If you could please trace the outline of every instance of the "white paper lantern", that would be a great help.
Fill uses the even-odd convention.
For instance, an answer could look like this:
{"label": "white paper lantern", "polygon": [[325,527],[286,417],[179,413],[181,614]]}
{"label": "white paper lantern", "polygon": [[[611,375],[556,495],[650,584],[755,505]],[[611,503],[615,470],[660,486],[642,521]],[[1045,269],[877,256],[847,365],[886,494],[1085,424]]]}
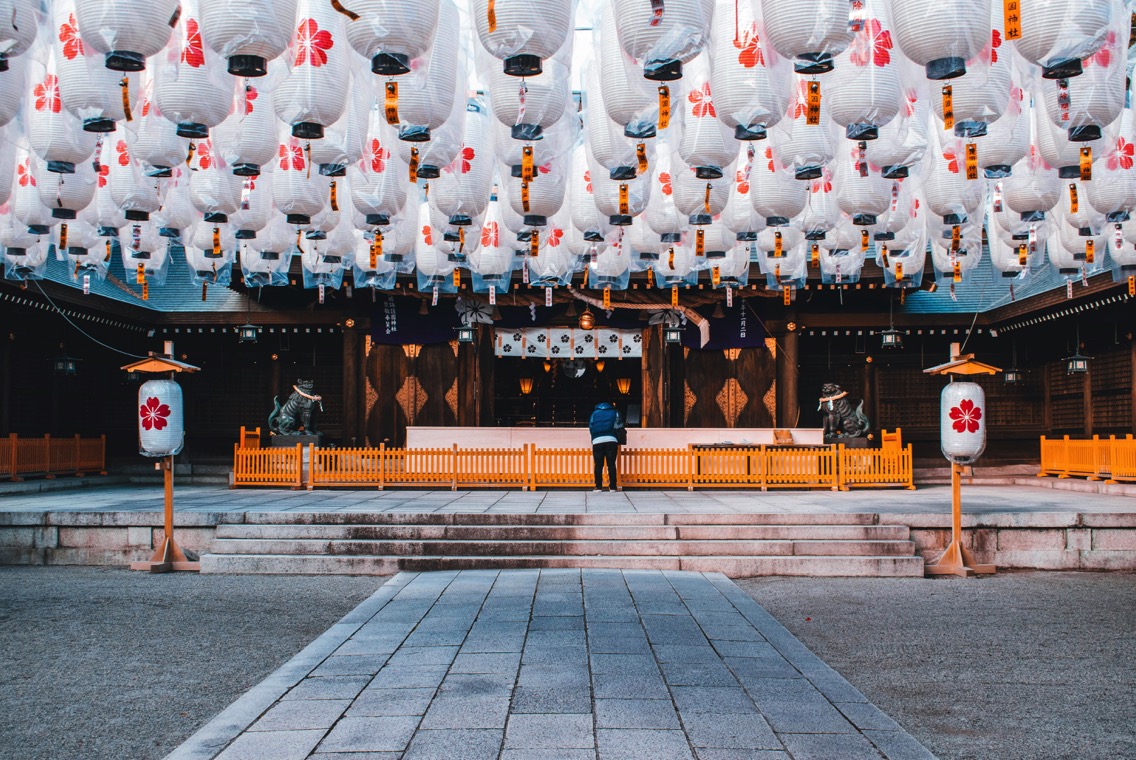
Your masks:
{"label": "white paper lantern", "polygon": [[273,219],[278,217],[273,206],[272,185],[273,174],[269,172],[255,177],[246,177],[241,179],[241,201],[237,209],[228,215],[229,223],[234,231],[234,237],[238,240],[251,240],[257,238],[261,230],[265,229]]}
{"label": "white paper lantern", "polygon": [[140,453],[145,456],[154,457],[174,456],[181,452],[184,444],[184,407],[182,390],[175,381],[168,379],[148,380],[140,386],[138,394],[138,428]]}
{"label": "white paper lantern", "polygon": [[121,238],[120,252],[124,270],[129,284],[140,285],[139,276],[148,284],[160,285],[164,283],[169,259],[167,239],[161,236],[157,227],[150,223],[139,223],[128,226],[126,235]]}
{"label": "white paper lantern", "polygon": [[898,45],[906,57],[915,63],[925,67],[927,78],[934,80],[945,80],[963,75],[967,69],[967,60],[977,56],[989,42],[991,37],[991,0],[938,0],[934,2],[910,3],[903,0],[891,0],[892,23]]}
{"label": "white paper lantern", "polygon": [[429,52],[438,22],[440,7],[439,0],[355,0],[349,7],[359,17],[347,25],[347,38],[352,47],[370,62],[372,72],[384,76],[398,76],[410,72],[415,62]]}
{"label": "white paper lantern", "polygon": [[42,162],[35,162],[32,166],[33,175],[41,203],[51,210],[51,214],[54,218],[66,221],[76,218],[77,214],[90,204],[94,197],[98,176],[93,167],[93,162],[85,161],[76,165],[76,171],[66,175],[48,171]]}
{"label": "white paper lantern", "polygon": [[151,216],[151,220],[159,229],[161,234],[166,237],[178,237],[182,231],[187,231],[192,226],[198,215],[190,196],[190,171],[179,167],[172,170],[171,177],[165,182],[166,188],[162,207]]}
{"label": "white paper lantern", "polygon": [[756,152],[749,143],[742,145],[736,166],[734,187],[720,218],[725,227],[735,234],[737,241],[753,241],[758,233],[766,226],[765,217],[755,211],[750,200],[751,184],[750,178],[753,165],[756,160]]}
{"label": "white paper lantern", "polygon": [[320,175],[336,177],[345,175],[348,166],[357,162],[363,157],[370,117],[374,100],[371,85],[373,75],[354,71],[349,80],[351,98],[342,116],[334,123],[326,127],[322,139],[312,141],[310,152],[311,162],[318,167]]}
{"label": "white paper lantern", "polygon": [[485,49],[495,57],[503,60],[505,74],[518,77],[536,76],[542,72],[542,61],[555,55],[565,45],[574,26],[573,19],[575,4],[572,0],[471,0],[470,9],[478,36]]}
{"label": "white paper lantern", "polygon": [[779,122],[788,109],[788,95],[791,87],[788,62],[782,58],[768,41],[763,20],[757,12],[757,4],[752,2],[736,3],[732,0],[717,0],[709,53],[712,63],[711,84],[718,118],[734,130],[734,137],[739,140],[756,140],[765,138],[768,128]]}
{"label": "white paper lantern", "polygon": [[177,134],[176,126],[162,116],[153,97],[155,83],[151,72],[146,72],[141,75],[143,80],[141,88],[141,103],[136,110],[136,138],[133,155],[145,166],[147,175],[162,177],[169,176],[171,168],[185,162],[189,148],[189,141]]}
{"label": "white paper lantern", "polygon": [[973,139],[977,156],[978,165],[988,179],[1000,179],[1010,175],[1015,165],[1024,158],[1030,149],[1031,131],[1031,118],[1028,110],[1023,111],[1023,91],[1016,86],[1011,89],[1011,95],[1004,111],[1000,118],[988,125],[985,135]]}
{"label": "white paper lantern", "polygon": [[692,225],[708,225],[723,211],[729,199],[731,191],[736,180],[734,164],[730,163],[725,168],[725,176],[713,179],[699,178],[695,167],[686,166],[677,155],[671,162],[671,177],[675,207],[680,214],[688,218]]}
{"label": "white paper lantern", "polygon": [[[500,61],[482,53],[478,58],[479,70],[487,86],[490,107],[499,122],[511,129],[512,137],[518,140],[535,140],[560,119],[571,98],[570,57],[563,58],[561,53],[545,62],[542,73],[519,80],[508,75],[501,70]],[[565,52],[570,54],[571,50],[569,46]]]}
{"label": "white paper lantern", "polygon": [[1045,78],[1054,79],[1073,77],[1082,72],[1081,61],[1098,50],[1105,41],[1114,5],[1110,0],[1085,0],[1074,3],[1061,3],[1048,0],[1019,0],[1019,14],[1022,19],[1020,39],[1015,40],[1015,48],[1026,60],[1043,68]]}
{"label": "white paper lantern", "polygon": [[548,222],[548,218],[554,216],[563,204],[567,182],[569,157],[553,159],[544,164],[535,167],[533,180],[527,184],[527,197],[524,189],[525,184],[522,178],[505,174],[506,170],[503,166],[499,187],[513,212],[522,215],[524,224],[531,226],[545,226]]}
{"label": "white paper lantern", "polygon": [[828,110],[827,99],[822,96],[818,124],[809,124],[807,104],[811,79],[797,74],[795,96],[791,98],[787,118],[782,120],[769,134],[774,154],[781,165],[792,170],[797,180],[812,179],[820,176],[820,169],[834,157],[834,141],[829,128],[831,122]]}
{"label": "white paper lantern", "polygon": [[0,73],[6,71],[13,62],[30,48],[34,42],[42,20],[40,13],[41,3],[36,0],[0,0],[0,34]]}
{"label": "white paper lantern", "polygon": [[808,199],[809,184],[797,180],[780,168],[772,147],[766,147],[762,157],[755,157],[750,172],[750,199],[755,211],[766,218],[767,223],[777,226],[789,225],[789,220],[801,213]]}
{"label": "white paper lantern", "polygon": [[585,132],[590,152],[595,162],[607,170],[613,179],[624,179],[633,177],[638,173],[641,162],[649,172],[655,156],[654,138],[633,139],[626,136],[621,125],[616,124],[608,115],[604,105],[599,68],[593,65],[585,78],[588,85],[583,94],[586,111]]}
{"label": "white paper lantern", "polygon": [[891,122],[904,104],[905,96],[900,75],[900,59],[893,49],[892,32],[885,0],[864,0],[863,5],[863,19],[850,45],[837,57],[835,69],[826,79],[824,97],[828,99],[829,113],[834,122],[845,129],[847,137],[854,140],[873,140],[878,137],[879,128]]}
{"label": "white paper lantern", "polygon": [[198,0],[184,0],[180,17],[171,42],[156,60],[154,101],[163,116],[177,125],[177,134],[182,137],[200,139],[207,137],[209,129],[220,124],[232,110],[234,83],[214,51],[204,43],[199,26],[200,14]]}
{"label": "white paper lantern", "polygon": [[594,200],[594,186],[586,148],[582,144],[575,147],[572,153],[572,159],[569,194],[569,202],[573,227],[591,242],[601,240],[611,227],[607,218],[601,214]]}
{"label": "white paper lantern", "polygon": [[28,88],[26,80],[27,70],[27,58],[22,56],[4,60],[0,53],[0,127],[7,125],[19,112]]}
{"label": "white paper lantern", "polygon": [[[610,3],[604,3],[594,39],[594,47],[598,50],[597,63],[599,70],[603,72],[600,82],[604,106],[611,120],[624,129],[625,135],[634,139],[641,139],[656,136],[659,116],[660,91],[641,75],[641,68],[624,51],[620,44],[615,24],[615,17]],[[664,91],[669,95],[669,88]]]}
{"label": "white paper lantern", "polygon": [[289,224],[302,225],[309,225],[313,217],[322,211],[328,199],[327,193],[313,181],[310,165],[302,141],[284,132],[278,150],[278,163],[274,170],[273,193],[274,202],[278,210],[287,215]]}
{"label": "white paper lantern", "polygon": [[409,187],[408,168],[399,156],[396,145],[398,141],[394,129],[386,123],[381,114],[373,111],[363,158],[348,171],[351,182],[351,195],[354,208],[365,216],[365,221],[369,226],[390,225],[391,218],[399,214],[405,206]]}
{"label": "white paper lantern", "polygon": [[48,235],[51,227],[59,223],[58,218],[53,217],[50,208],[41,201],[37,186],[37,177],[44,174],[43,162],[37,157],[21,150],[16,153],[16,178],[11,205],[11,214],[33,235]]}
{"label": "white paper lantern", "polygon": [[1046,163],[1056,168],[1061,179],[1072,179],[1081,176],[1080,166],[1083,156],[1091,163],[1098,156],[1109,153],[1118,135],[1119,119],[1103,127],[1099,139],[1076,142],[1070,140],[1067,131],[1059,125],[1054,119],[1046,117],[1045,108],[1035,108],[1035,137],[1037,147]]}
{"label": "white paper lantern", "polygon": [[688,62],[684,83],[689,86],[678,110],[681,136],[676,149],[684,162],[695,168],[700,179],[716,179],[723,176],[723,168],[737,157],[737,146],[730,129],[718,118],[712,95],[708,55],[701,55]]}
{"label": "white paper lantern", "polygon": [[620,44],[628,56],[642,62],[644,78],[656,81],[671,81],[683,77],[683,64],[694,58],[708,44],[715,0],[668,0],[664,3],[639,2],[635,0],[611,0]]}
{"label": "white paper lantern", "polygon": [[233,174],[231,169],[213,148],[211,140],[203,140],[197,143],[197,148],[193,163],[196,170],[191,173],[190,186],[190,197],[195,208],[211,223],[222,223],[227,222],[228,216],[239,209],[244,185],[242,178]]}
{"label": "white paper lantern", "polygon": [[1127,34],[1127,22],[1121,29],[1111,29],[1099,50],[1082,61],[1083,73],[1078,76],[1057,81],[1040,81],[1036,89],[1038,97],[1045,101],[1044,111],[1055,124],[1066,131],[1071,142],[1081,142],[1098,139],[1104,126],[1113,122],[1119,115],[1125,103],[1126,87],[1126,45],[1120,43],[1121,33]]}
{"label": "white paper lantern", "polygon": [[85,161],[93,154],[97,140],[97,135],[82,130],[80,121],[63,107],[59,84],[57,62],[53,46],[48,52],[45,64],[35,61],[31,62],[26,113],[28,142],[37,155],[47,163],[47,170],[60,173],[73,173],[76,165]]}
{"label": "white paper lantern", "polygon": [[[287,60],[288,72],[282,76],[274,93],[277,117],[291,126],[293,136],[308,139],[322,138],[325,128],[336,122],[343,114],[350,92],[348,87],[350,67],[353,61],[351,50],[345,39],[345,17],[324,0],[298,0],[296,9],[295,38]],[[279,59],[270,66],[270,73],[282,68],[283,59]]]}
{"label": "white paper lantern", "polygon": [[845,141],[835,161],[835,171],[832,178],[840,211],[852,217],[855,226],[872,226],[887,213],[892,199],[893,181],[882,177],[878,168],[868,162],[865,153],[856,142]]}
{"label": "white paper lantern", "polygon": [[[412,164],[417,165],[416,178],[427,179],[435,179],[440,176],[442,168],[455,160],[462,146],[467,105],[464,88],[455,80],[455,91],[452,97],[451,110],[441,126],[430,130],[428,140],[409,141],[397,139],[404,125],[396,124],[393,127],[396,138],[395,145],[391,150],[397,150],[399,156],[408,167]],[[382,109],[377,109],[382,116]]]}
{"label": "white paper lantern", "polygon": [[1055,170],[1045,163],[1036,147],[1031,146],[1029,154],[1015,165],[1012,174],[1001,183],[1001,190],[1003,201],[1007,208],[1020,215],[1021,221],[1040,222],[1048,211],[1054,207],[1060,199],[1062,185]]}
{"label": "white paper lantern", "polygon": [[589,176],[592,187],[592,196],[596,207],[612,226],[629,226],[633,218],[645,210],[652,191],[651,178],[648,174],[638,175],[632,179],[619,181],[611,179],[607,171],[594,162],[589,162]]}
{"label": "white paper lantern", "polygon": [[[267,74],[269,61],[274,60],[287,50],[295,31],[296,0],[201,0],[200,21],[201,32],[207,44],[219,55],[227,59],[227,70],[231,75],[243,77],[260,77]],[[364,0],[355,0],[353,7],[364,4]]]}
{"label": "white paper lantern", "polygon": [[795,222],[805,234],[807,239],[811,241],[823,240],[828,232],[834,229],[841,220],[841,212],[835,196],[832,172],[827,167],[822,171],[822,176],[807,183],[808,195],[805,207],[796,218]]}
{"label": "white paper lantern", "polygon": [[431,50],[429,64],[425,71],[417,71],[385,84],[379,94],[383,109],[388,104],[396,105],[400,139],[412,142],[424,142],[430,139],[432,130],[442,126],[458,101],[464,102],[467,63],[460,41],[460,28],[458,11],[451,0],[442,0],[438,25]]}
{"label": "white paper lantern", "polygon": [[1136,204],[1136,170],[1134,170],[1134,151],[1132,123],[1132,110],[1125,109],[1123,120],[1122,136],[1117,139],[1115,149],[1108,155],[1094,162],[1093,181],[1084,183],[1088,202],[1098,212],[1106,215],[1108,221],[1112,223],[1126,221]]}
{"label": "white paper lantern", "polygon": [[138,98],[138,76],[133,74],[124,75],[108,69],[104,64],[105,56],[95,51],[92,45],[84,45],[76,19],[76,0],[61,0],[55,4],[53,27],[55,32],[53,42],[59,77],[59,88],[64,107],[81,120],[86,131],[109,132],[114,130],[114,122],[126,118],[124,100],[133,108]]}
{"label": "white paper lantern", "polygon": [[105,64],[108,69],[131,72],[144,70],[147,57],[155,55],[165,47],[177,16],[179,0],[76,0],[78,29],[85,43],[99,53],[105,54]]}
{"label": "white paper lantern", "polygon": [[268,168],[277,153],[277,123],[274,111],[274,97],[271,87],[261,83],[247,82],[236,87],[232,112],[224,121],[213,130],[212,141],[213,147],[236,176],[258,176],[263,166]]}
{"label": "white paper lantern", "polygon": [[945,224],[956,225],[966,222],[971,215],[981,208],[985,198],[985,183],[979,180],[966,180],[965,153],[962,142],[937,129],[932,134],[932,152],[928,161],[928,170],[923,183],[923,193],[931,212],[942,219]]}
{"label": "white paper lantern", "polygon": [[442,175],[431,185],[431,201],[440,211],[448,216],[451,224],[467,225],[472,223],[473,218],[483,213],[488,203],[496,166],[490,129],[490,117],[484,103],[479,100],[470,100],[466,115],[462,147],[454,161],[442,170]]}
{"label": "white paper lantern", "polygon": [[946,458],[955,464],[969,464],[977,460],[984,451],[986,442],[986,422],[988,415],[983,387],[973,382],[951,382],[945,386],[941,394],[940,428],[941,450]]}
{"label": "white paper lantern", "polygon": [[761,0],[761,8],[768,39],[776,50],[784,57],[797,60],[796,70],[803,73],[817,74],[832,70],[834,58],[848,46],[853,38],[849,23],[850,7],[844,0]]}
{"label": "white paper lantern", "polygon": [[918,88],[910,87],[905,90],[904,102],[896,117],[878,130],[878,139],[866,142],[867,157],[870,162],[880,167],[883,176],[894,179],[908,176],[910,167],[918,164],[922,160],[928,145],[929,106],[927,97],[920,97]]}

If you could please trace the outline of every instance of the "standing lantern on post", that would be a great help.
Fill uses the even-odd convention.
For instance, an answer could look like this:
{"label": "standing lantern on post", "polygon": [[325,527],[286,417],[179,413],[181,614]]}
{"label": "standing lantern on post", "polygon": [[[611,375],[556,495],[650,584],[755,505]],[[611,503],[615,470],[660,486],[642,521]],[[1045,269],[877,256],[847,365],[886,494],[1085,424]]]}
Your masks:
{"label": "standing lantern on post", "polygon": [[196,372],[199,368],[174,359],[172,342],[166,341],[163,355],[153,353],[147,358],[122,367],[127,372],[160,375],[157,379],[148,380],[139,387],[138,424],[140,453],[145,456],[162,458],[157,466],[163,471],[165,496],[164,513],[164,540],[148,561],[131,562],[131,569],[159,573],[173,571],[199,571],[201,565],[195,560],[191,562],[173,538],[173,459],[183,448],[184,438],[183,398],[181,388],[173,378],[177,372]]}
{"label": "standing lantern on post", "polygon": [[926,575],[957,575],[965,577],[996,572],[994,564],[980,564],[962,544],[961,529],[961,476],[963,467],[976,461],[985,449],[987,412],[984,391],[978,384],[970,382],[955,382],[953,375],[997,374],[1001,369],[974,360],[973,354],[960,355],[958,343],[951,345],[951,361],[925,370],[927,374],[952,376],[951,381],[942,391],[940,420],[942,453],[952,464],[952,540],[939,559],[925,567]]}

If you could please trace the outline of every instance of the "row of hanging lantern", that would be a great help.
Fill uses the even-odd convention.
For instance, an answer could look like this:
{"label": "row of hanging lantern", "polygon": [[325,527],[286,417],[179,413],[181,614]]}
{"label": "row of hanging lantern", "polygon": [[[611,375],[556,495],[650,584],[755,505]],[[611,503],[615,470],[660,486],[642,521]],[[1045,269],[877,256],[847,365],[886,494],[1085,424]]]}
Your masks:
{"label": "row of hanging lantern", "polygon": [[[987,242],[992,266],[1011,288],[1050,262],[1071,283],[1112,265],[1114,276],[1136,284],[1134,125],[1126,82],[1129,8],[1125,0],[933,0],[602,0],[595,4],[578,106],[571,90],[578,10],[574,0],[472,0],[464,11],[447,0],[0,0],[0,240],[9,279],[40,277],[53,250],[77,278],[103,277],[114,255],[143,294],[164,281],[171,257],[184,259],[196,283],[227,285],[237,264],[249,286],[287,285],[291,259],[301,255],[305,287],[338,288],[349,270],[357,287],[391,288],[399,275],[415,275],[420,288],[452,293],[466,270],[477,292],[504,293],[516,276],[533,285],[567,284],[582,272],[589,287],[625,289],[633,271],[650,271],[659,288],[691,285],[706,271],[714,288],[745,286],[754,262],[769,286],[790,292],[818,270],[824,283],[853,283],[872,256],[891,287],[918,287],[929,256],[936,277],[953,288],[977,268]],[[469,93],[471,77],[485,92]]]}

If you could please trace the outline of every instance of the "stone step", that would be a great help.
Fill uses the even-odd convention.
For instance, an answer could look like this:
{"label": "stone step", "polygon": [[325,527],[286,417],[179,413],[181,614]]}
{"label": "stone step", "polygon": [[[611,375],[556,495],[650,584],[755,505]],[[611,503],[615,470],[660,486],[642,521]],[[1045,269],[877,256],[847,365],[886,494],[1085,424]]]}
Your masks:
{"label": "stone step", "polygon": [[836,555],[909,556],[914,555],[915,543],[905,540],[642,540],[628,541],[594,540],[575,541],[463,540],[430,540],[416,541],[219,539],[213,542],[211,552],[215,554],[238,555],[304,555],[413,557],[418,556],[509,556],[532,555],[563,556],[602,556],[607,555],[692,557],[697,556],[741,555],[798,556]]}
{"label": "stone step", "polygon": [[442,540],[482,541],[503,541],[619,540],[626,541],[690,539],[709,540],[908,540],[910,531],[906,526],[860,525],[786,525],[633,526],[605,525],[563,526],[507,525],[481,526],[409,525],[267,525],[223,524],[217,527],[216,539],[411,541]]}
{"label": "stone step", "polygon": [[891,557],[869,556],[761,556],[659,557],[618,555],[575,557],[549,556],[427,556],[417,557],[294,555],[233,555],[207,554],[201,557],[201,573],[260,574],[315,574],[386,575],[401,571],[418,571],[478,569],[593,568],[692,570],[702,572],[721,572],[732,578],[773,575],[828,577],[851,576],[901,577],[923,577],[923,558],[916,556]]}
{"label": "stone step", "polygon": [[267,512],[249,512],[244,515],[244,524],[281,525],[524,525],[532,526],[547,525],[565,526],[580,525],[634,526],[697,525],[872,525],[877,523],[877,515],[870,513],[836,513],[804,514],[782,513],[755,514],[573,513],[540,513],[536,514],[480,513],[335,512],[313,513]]}

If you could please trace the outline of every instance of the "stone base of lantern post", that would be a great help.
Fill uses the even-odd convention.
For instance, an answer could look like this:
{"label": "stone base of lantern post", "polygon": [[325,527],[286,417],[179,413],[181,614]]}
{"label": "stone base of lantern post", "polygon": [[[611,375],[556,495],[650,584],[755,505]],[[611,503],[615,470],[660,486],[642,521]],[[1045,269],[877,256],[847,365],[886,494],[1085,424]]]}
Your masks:
{"label": "stone base of lantern post", "polygon": [[992,564],[980,564],[962,544],[961,525],[961,476],[964,466],[952,462],[952,540],[942,555],[935,561],[925,566],[925,576],[956,575],[960,577],[971,577],[977,574],[991,574],[996,572],[996,566]]}

